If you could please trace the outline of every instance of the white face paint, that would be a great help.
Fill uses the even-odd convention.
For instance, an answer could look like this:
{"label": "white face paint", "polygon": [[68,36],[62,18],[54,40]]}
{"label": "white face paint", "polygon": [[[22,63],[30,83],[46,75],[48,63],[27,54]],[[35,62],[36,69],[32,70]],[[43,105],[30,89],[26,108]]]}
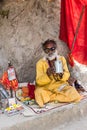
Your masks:
{"label": "white face paint", "polygon": [[58,54],[56,49],[55,52],[51,54],[46,54],[45,52],[45,56],[48,60],[52,60],[56,58]]}

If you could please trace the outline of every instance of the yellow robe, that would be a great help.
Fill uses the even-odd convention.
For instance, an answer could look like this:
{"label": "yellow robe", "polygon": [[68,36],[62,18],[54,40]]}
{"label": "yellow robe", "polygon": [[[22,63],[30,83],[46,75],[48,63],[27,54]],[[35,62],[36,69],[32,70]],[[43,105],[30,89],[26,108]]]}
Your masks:
{"label": "yellow robe", "polygon": [[48,67],[49,67],[48,63],[45,58],[40,59],[37,63],[36,66],[36,82],[35,97],[37,104],[41,107],[43,107],[44,104],[48,102],[54,101],[63,102],[77,102],[81,100],[81,97],[74,87],[70,86],[67,81],[68,80],[70,75],[69,70],[68,70],[66,61],[64,57],[62,56],[58,56],[58,60],[59,59],[62,61],[64,74],[62,78],[63,79],[61,79],[58,81],[55,80],[52,74],[51,77],[48,77],[48,75],[46,73]]}

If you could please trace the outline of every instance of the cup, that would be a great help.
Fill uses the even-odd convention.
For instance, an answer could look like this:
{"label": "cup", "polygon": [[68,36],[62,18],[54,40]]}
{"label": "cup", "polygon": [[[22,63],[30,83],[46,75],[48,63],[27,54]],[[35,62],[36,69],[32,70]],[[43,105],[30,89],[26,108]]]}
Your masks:
{"label": "cup", "polygon": [[56,73],[63,73],[63,68],[62,61],[60,60],[56,60],[55,63],[55,69]]}

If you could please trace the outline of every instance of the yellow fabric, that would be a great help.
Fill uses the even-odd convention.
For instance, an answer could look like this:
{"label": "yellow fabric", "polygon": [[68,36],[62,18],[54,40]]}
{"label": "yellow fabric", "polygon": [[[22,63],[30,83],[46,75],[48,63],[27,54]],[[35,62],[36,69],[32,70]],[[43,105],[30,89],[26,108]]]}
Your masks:
{"label": "yellow fabric", "polygon": [[[55,81],[54,77],[51,74],[51,77],[47,77],[49,76],[46,74],[47,69],[49,66],[46,60],[47,59],[41,59],[37,62],[36,67],[36,83],[35,96],[36,102],[40,105],[38,106],[43,107],[44,104],[48,102],[55,101],[57,100],[59,102],[75,102],[80,101],[81,97],[74,87],[70,86],[69,85],[67,81],[70,75],[69,70],[68,70],[65,58],[62,56],[61,56],[58,58],[62,61],[64,74],[62,78],[62,79],[58,80],[60,81]],[[59,79],[59,77],[57,78]]]}

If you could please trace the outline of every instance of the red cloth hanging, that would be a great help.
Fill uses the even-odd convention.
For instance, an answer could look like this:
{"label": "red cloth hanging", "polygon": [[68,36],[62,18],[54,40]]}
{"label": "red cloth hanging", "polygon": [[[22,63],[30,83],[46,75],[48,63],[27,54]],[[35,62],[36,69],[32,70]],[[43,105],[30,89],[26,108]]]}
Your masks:
{"label": "red cloth hanging", "polygon": [[[78,22],[81,12],[83,5],[87,5],[87,0],[61,0],[61,13],[60,28],[60,33],[59,38],[65,42],[66,42],[69,48],[70,50],[72,46],[72,42],[74,38],[76,29]],[[77,60],[79,63],[87,65],[87,55],[86,57],[87,49],[87,42],[86,44],[87,40],[87,6],[83,15],[80,27],[78,33],[74,48],[73,52],[72,53],[73,56],[75,60]]]}

